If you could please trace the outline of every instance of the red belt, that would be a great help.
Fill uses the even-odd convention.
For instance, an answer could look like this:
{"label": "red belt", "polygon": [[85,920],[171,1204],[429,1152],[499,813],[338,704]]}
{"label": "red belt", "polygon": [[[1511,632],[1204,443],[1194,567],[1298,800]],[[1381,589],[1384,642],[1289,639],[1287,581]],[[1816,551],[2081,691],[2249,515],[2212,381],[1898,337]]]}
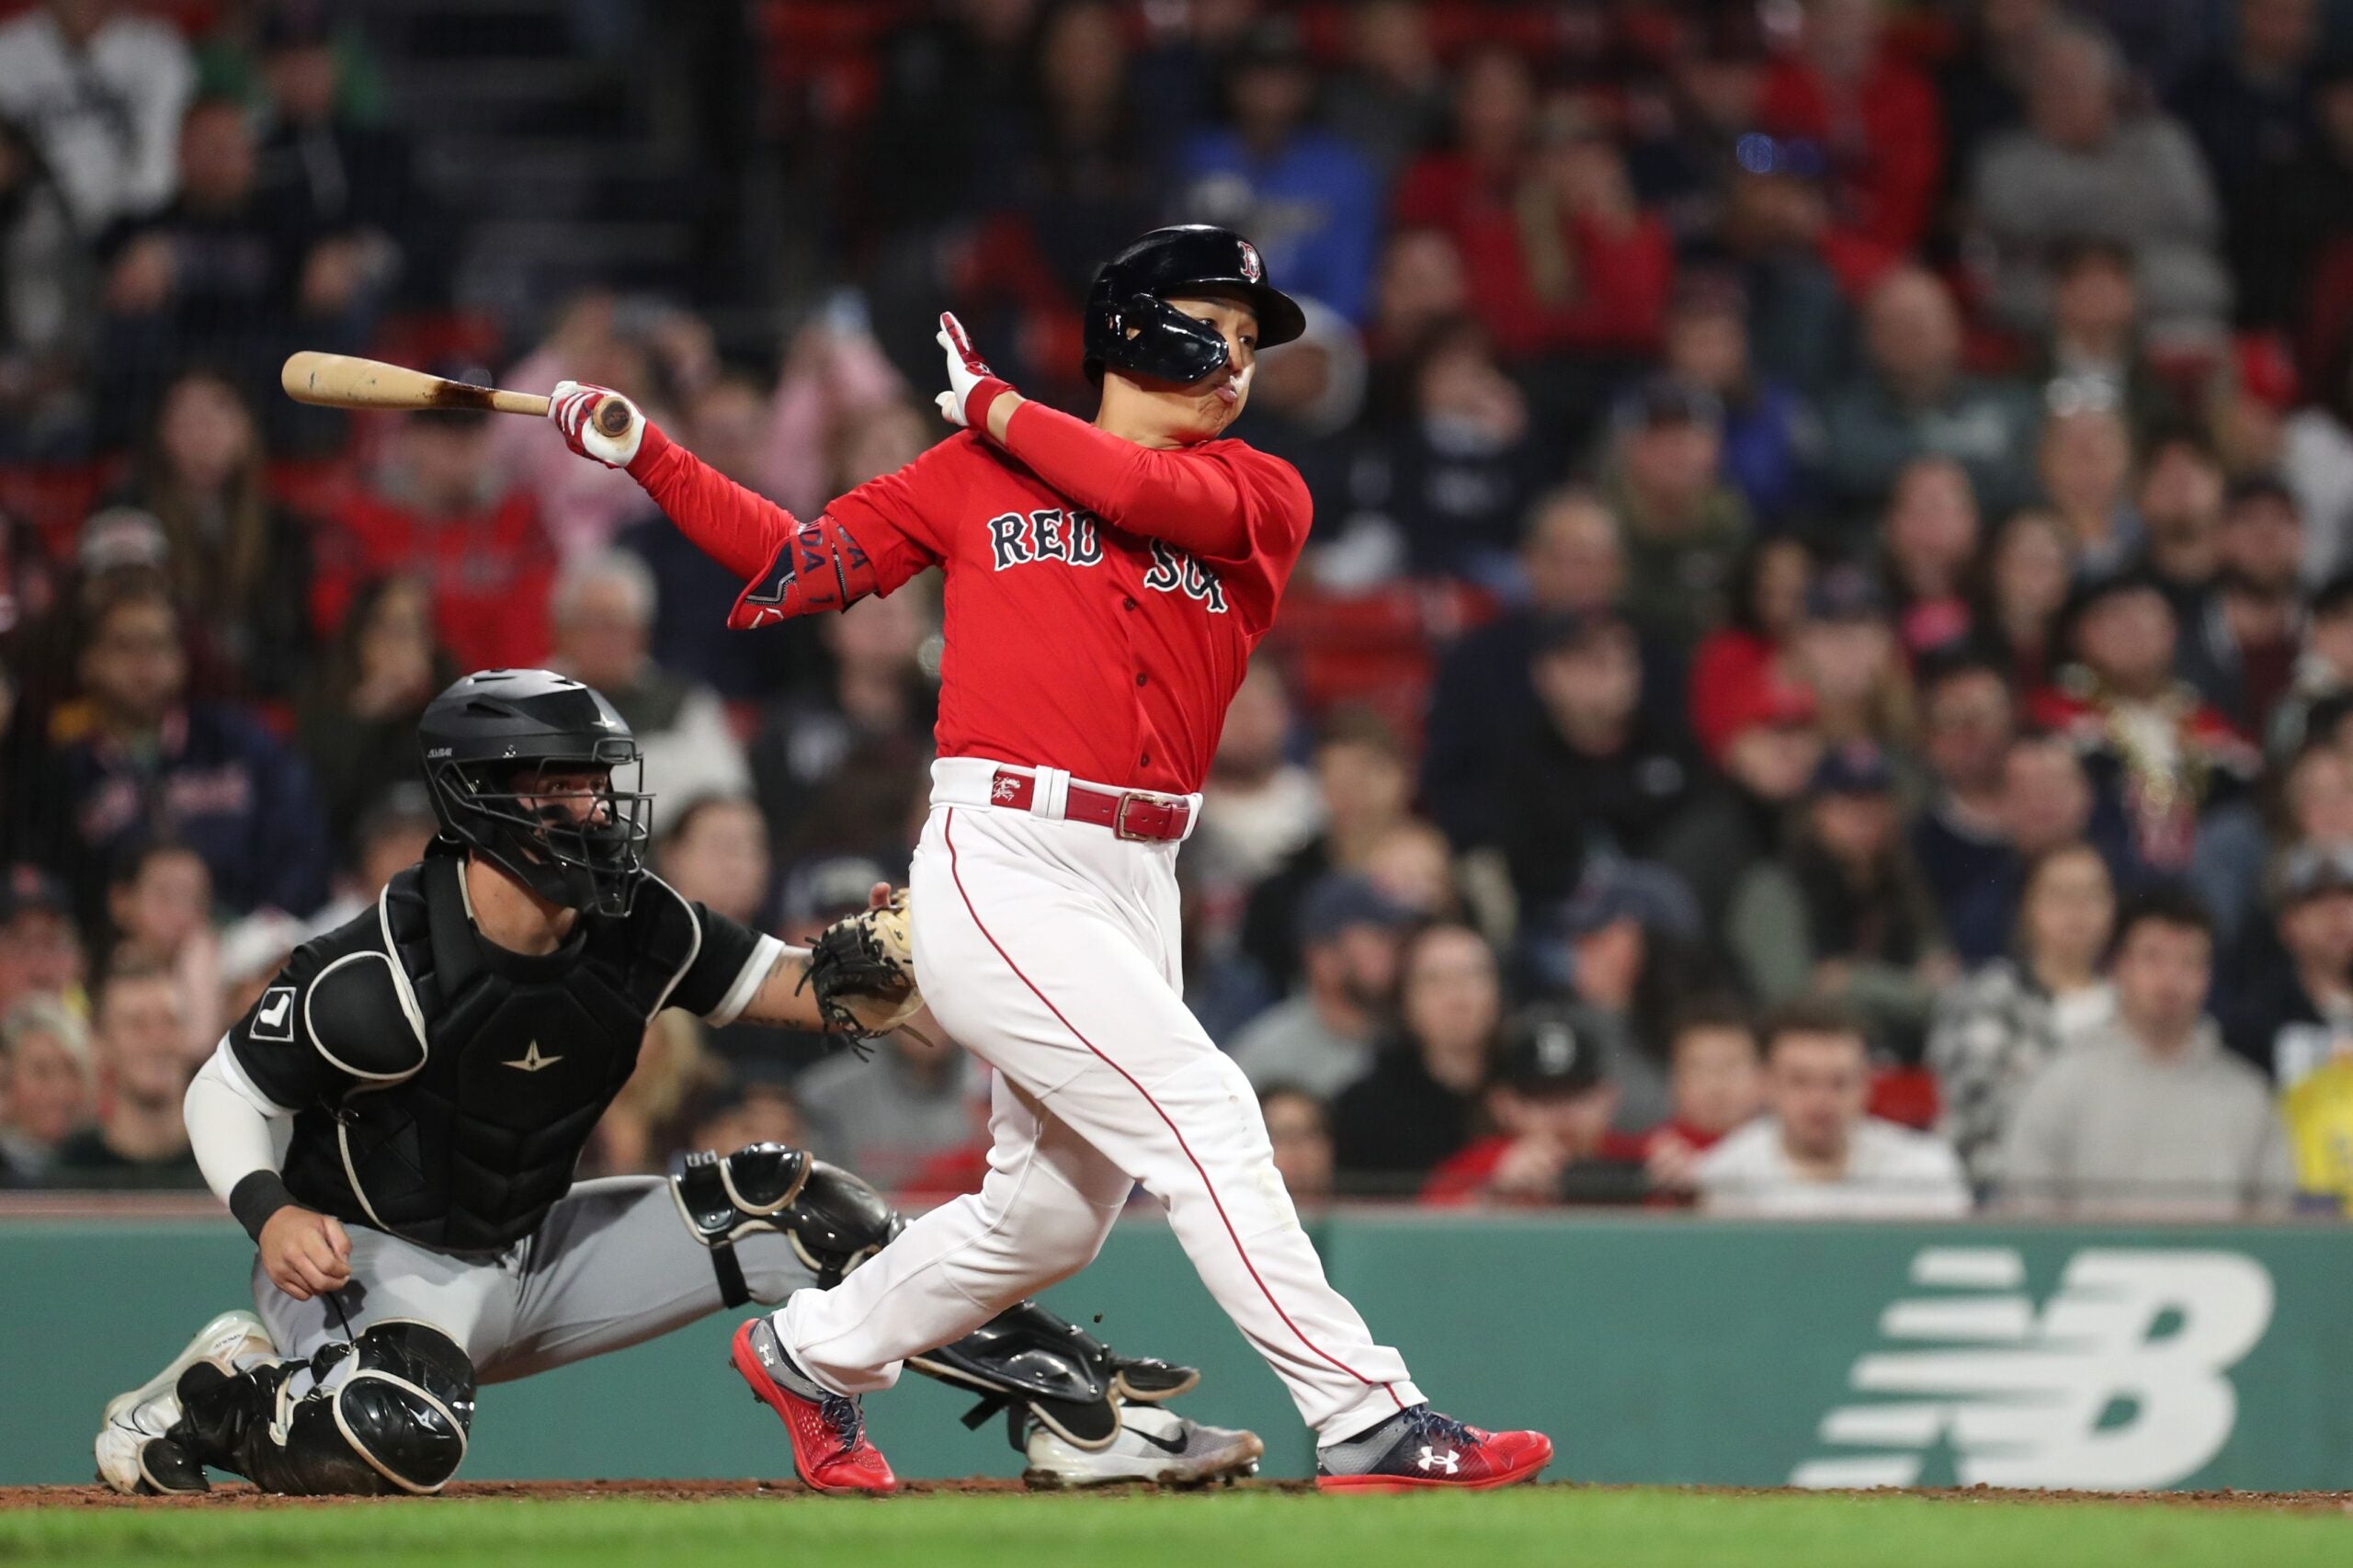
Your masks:
{"label": "red belt", "polygon": [[[1073,780],[1068,786],[1063,819],[1108,828],[1123,840],[1174,843],[1186,837],[1192,808],[1188,800],[1145,791],[1108,790]],[[1036,782],[1031,775],[1001,768],[993,776],[991,803],[1006,809],[1028,810],[1034,801]]]}

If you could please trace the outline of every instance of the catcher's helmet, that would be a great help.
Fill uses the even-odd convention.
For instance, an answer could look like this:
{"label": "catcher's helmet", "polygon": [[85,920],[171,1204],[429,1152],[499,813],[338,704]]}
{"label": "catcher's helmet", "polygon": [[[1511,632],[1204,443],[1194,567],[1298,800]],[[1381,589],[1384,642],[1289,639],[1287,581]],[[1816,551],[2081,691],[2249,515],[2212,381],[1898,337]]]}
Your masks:
{"label": "catcher's helmet", "polygon": [[1260,348],[1293,341],[1306,325],[1300,305],[1268,283],[1256,248],[1233,230],[1199,224],[1157,228],[1133,242],[1099,269],[1089,293],[1084,322],[1085,372],[1099,385],[1106,366],[1188,385],[1212,373],[1227,362],[1227,347],[1221,334],[1165,303],[1171,294],[1231,292],[1245,296],[1258,319]]}
{"label": "catcher's helmet", "polygon": [[[642,780],[622,769],[642,769],[641,752],[627,723],[601,694],[571,677],[542,670],[496,670],[470,674],[449,687],[427,707],[418,727],[423,766],[442,837],[484,855],[552,903],[607,915],[626,915],[645,871],[644,852],[651,830],[652,796],[632,787]],[[601,773],[597,809],[585,819],[543,800],[537,784],[546,775]]]}

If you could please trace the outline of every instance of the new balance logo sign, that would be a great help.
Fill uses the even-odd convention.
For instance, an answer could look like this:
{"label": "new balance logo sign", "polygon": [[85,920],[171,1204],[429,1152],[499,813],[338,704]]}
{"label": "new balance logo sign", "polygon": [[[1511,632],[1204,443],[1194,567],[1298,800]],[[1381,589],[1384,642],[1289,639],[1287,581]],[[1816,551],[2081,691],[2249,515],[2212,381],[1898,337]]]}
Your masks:
{"label": "new balance logo sign", "polygon": [[551,1066],[564,1059],[559,1055],[542,1055],[536,1040],[530,1041],[524,1057],[506,1062],[505,1064],[527,1073],[534,1073],[547,1067]]}
{"label": "new balance logo sign", "polygon": [[[2041,1310],[2025,1291],[2025,1260],[2007,1247],[1929,1247],[1915,1256],[1910,1282],[1931,1292],[1892,1301],[1881,1318],[1880,1334],[1892,1346],[1866,1352],[1853,1366],[1849,1384],[1863,1399],[1829,1411],[1817,1437],[1836,1452],[1798,1464],[1790,1478],[1794,1485],[1827,1488],[1905,1486],[1950,1479],[1962,1485],[2100,1489],[2159,1488],[2187,1481],[2207,1465],[2233,1435],[2237,1395],[2226,1374],[2263,1338],[2274,1309],[2273,1280],[2258,1261],[2238,1253],[2183,1249],[2086,1249],[2075,1254]],[[1930,1450],[1949,1455],[1953,1476],[1922,1474]]]}
{"label": "new balance logo sign", "polygon": [[1459,1453],[1455,1450],[1448,1450],[1442,1453],[1435,1453],[1430,1446],[1424,1446],[1420,1450],[1417,1464],[1423,1471],[1441,1471],[1448,1475],[1453,1475],[1459,1471]]}

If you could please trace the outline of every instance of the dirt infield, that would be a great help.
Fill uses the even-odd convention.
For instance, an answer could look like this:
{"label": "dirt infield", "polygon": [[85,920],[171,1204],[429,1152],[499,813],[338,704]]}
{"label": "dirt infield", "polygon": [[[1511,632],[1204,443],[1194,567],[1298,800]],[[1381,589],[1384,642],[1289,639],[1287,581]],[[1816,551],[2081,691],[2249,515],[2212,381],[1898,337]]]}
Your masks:
{"label": "dirt infield", "polygon": [[[2121,1504],[2180,1508],[2353,1515],[2353,1492],[2244,1492],[2229,1491],[2121,1493],[2011,1491],[1981,1486],[1842,1494],[1769,1488],[1584,1488],[1596,1491],[1671,1491],[1689,1496],[1907,1496],[1956,1504]],[[586,1500],[599,1497],[677,1502],[753,1498],[792,1499],[817,1495],[793,1480],[628,1480],[476,1482],[453,1483],[439,1496],[450,1499]],[[295,1498],[263,1494],[234,1482],[199,1497],[126,1498],[102,1486],[0,1486],[0,1510],[40,1508],[79,1510],[129,1508],[244,1509],[407,1505],[419,1501],[406,1497]],[[959,1480],[914,1480],[903,1484],[904,1495],[1017,1495],[1025,1490],[1018,1481],[974,1477]],[[1313,1487],[1305,1481],[1253,1481],[1231,1489],[1263,1494],[1311,1494]],[[1135,1489],[1111,1488],[1095,1494],[1110,1502],[1135,1494]],[[1574,1487],[1576,1483],[1543,1483],[1529,1490]]]}

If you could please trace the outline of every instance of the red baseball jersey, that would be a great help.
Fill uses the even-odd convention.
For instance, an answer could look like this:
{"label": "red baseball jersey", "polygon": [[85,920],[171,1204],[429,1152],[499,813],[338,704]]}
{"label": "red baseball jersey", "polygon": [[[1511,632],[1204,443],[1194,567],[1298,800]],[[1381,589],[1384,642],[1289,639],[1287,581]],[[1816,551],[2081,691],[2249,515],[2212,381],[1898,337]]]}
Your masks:
{"label": "red baseball jersey", "polygon": [[1020,461],[969,430],[942,442],[900,472],[867,483],[827,507],[828,516],[871,558],[880,591],[889,593],[931,564],[945,567],[945,647],[936,744],[940,754],[1061,768],[1084,780],[1172,792],[1199,790],[1251,653],[1272,623],[1280,596],[1303,546],[1312,512],[1305,486],[1293,468],[1237,440],[1220,439],[1156,457],[1187,464],[1217,465],[1241,509],[1243,548],[1232,557],[1204,557],[1122,528],[1058,493]]}

